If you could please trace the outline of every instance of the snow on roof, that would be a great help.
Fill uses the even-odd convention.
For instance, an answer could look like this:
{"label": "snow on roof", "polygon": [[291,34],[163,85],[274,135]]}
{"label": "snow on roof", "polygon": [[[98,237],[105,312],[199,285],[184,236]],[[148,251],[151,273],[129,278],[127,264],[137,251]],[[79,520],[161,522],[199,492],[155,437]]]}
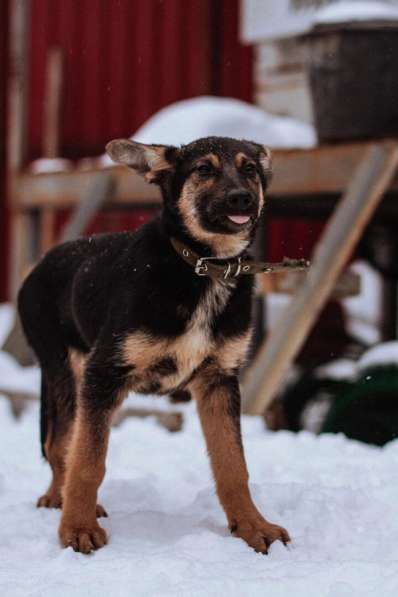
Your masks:
{"label": "snow on roof", "polygon": [[[205,96],[201,96],[177,102],[165,107],[155,114],[134,133],[130,138],[143,143],[153,143],[177,145],[187,144],[196,139],[208,136],[225,136],[251,140],[277,148],[309,148],[316,145],[316,134],[313,126],[292,118],[272,115],[253,105],[236,99]],[[111,159],[104,156],[101,161],[103,166],[113,165]]]}
{"label": "snow on roof", "polygon": [[398,8],[380,1],[371,1],[337,1],[318,10],[315,14],[313,24],[327,24],[361,21],[394,20],[398,20]]}
{"label": "snow on roof", "polygon": [[398,0],[344,0],[324,2],[324,6],[320,6],[320,0],[308,0],[304,1],[286,0],[242,0],[241,38],[248,43],[257,43],[262,41],[292,37],[308,32],[315,25],[361,21],[394,21],[398,19]]}

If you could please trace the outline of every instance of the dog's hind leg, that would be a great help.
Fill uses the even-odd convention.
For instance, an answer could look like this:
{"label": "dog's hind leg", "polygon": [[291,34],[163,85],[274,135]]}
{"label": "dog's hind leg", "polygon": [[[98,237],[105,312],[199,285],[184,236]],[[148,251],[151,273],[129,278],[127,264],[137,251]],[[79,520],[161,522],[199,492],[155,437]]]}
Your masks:
{"label": "dog's hind leg", "polygon": [[45,494],[40,497],[37,502],[37,507],[58,508],[62,507],[62,488],[64,480],[66,451],[70,439],[75,413],[75,386],[72,373],[66,361],[64,365],[55,375],[54,371],[50,374],[42,367],[41,421],[42,443],[43,452],[52,469],[52,479],[49,487]]}
{"label": "dog's hind leg", "polygon": [[33,349],[40,364],[42,380],[41,385],[41,401],[40,424],[41,447],[43,456],[48,460],[52,470],[53,477],[47,492],[39,498],[37,505],[41,507],[61,507],[61,491],[64,473],[64,461],[66,448],[75,412],[75,386],[73,376],[68,357],[68,347],[53,298],[46,287],[46,280],[34,269],[24,282],[18,296],[18,309],[25,334],[29,344]]}
{"label": "dog's hind leg", "polygon": [[[52,470],[52,480],[46,493],[39,498],[37,503],[38,507],[57,508],[62,507],[62,489],[65,473],[65,458],[72,432],[76,412],[77,376],[71,357],[69,345],[55,305],[55,300],[46,287],[45,281],[35,269],[25,281],[18,296],[18,307],[24,331],[28,341],[35,353],[40,365],[42,378],[41,387],[41,405],[40,424],[41,446],[43,455],[48,461]],[[97,515],[107,515],[102,507],[97,506]]]}

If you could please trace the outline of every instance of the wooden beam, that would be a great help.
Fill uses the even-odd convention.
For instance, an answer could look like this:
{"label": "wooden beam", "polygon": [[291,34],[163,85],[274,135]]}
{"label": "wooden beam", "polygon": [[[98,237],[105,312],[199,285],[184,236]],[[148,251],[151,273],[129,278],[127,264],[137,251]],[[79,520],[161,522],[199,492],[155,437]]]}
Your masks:
{"label": "wooden beam", "polygon": [[27,71],[28,65],[27,56],[29,0],[12,0],[10,4],[9,59],[8,108],[7,153],[7,167],[9,175],[13,175],[21,170],[24,164],[26,148],[27,132]]}
{"label": "wooden beam", "polygon": [[[370,142],[353,143],[319,147],[309,150],[274,150],[274,177],[269,192],[271,196],[286,197],[287,203],[290,195],[296,197],[303,195],[316,198],[320,194],[341,194],[347,188],[353,172],[371,146]],[[70,172],[39,174],[25,173],[19,176],[16,185],[15,200],[21,208],[34,208],[46,205],[61,208],[68,208],[79,203],[84,195],[94,176],[103,171],[102,167],[86,171],[77,170]],[[116,177],[117,185],[115,195],[112,200],[112,206],[135,204],[152,205],[161,203],[160,193],[155,185],[149,185],[138,175],[124,167],[116,167],[106,169]],[[391,183],[391,190],[398,190],[398,179],[396,176]],[[392,141],[384,140],[379,144],[387,148]]]}
{"label": "wooden beam", "polygon": [[44,122],[43,143],[43,156],[49,158],[55,158],[59,156],[60,144],[60,116],[62,92],[63,80],[63,57],[61,48],[50,48],[47,58],[46,67],[46,79],[44,109],[43,122]]}
{"label": "wooden beam", "polygon": [[7,198],[10,211],[10,249],[8,257],[9,261],[9,292],[12,299],[15,295],[21,278],[23,255],[20,236],[22,219],[18,209],[16,209],[17,201],[16,179],[24,165],[26,154],[27,130],[27,74],[28,66],[27,53],[29,12],[30,4],[29,0],[14,0],[10,1],[9,60],[8,99],[7,140],[6,188]]}
{"label": "wooden beam", "polygon": [[112,199],[116,186],[114,176],[106,170],[99,173],[92,180],[92,184],[89,188],[86,195],[81,202],[76,208],[63,230],[61,235],[60,242],[64,242],[76,239],[82,235],[94,216],[104,205],[108,201]]}
{"label": "wooden beam", "polygon": [[125,167],[111,167],[113,168],[56,173],[39,174],[35,175],[29,174],[24,174],[18,177],[17,184],[17,194],[19,206],[25,208],[40,208],[46,206],[54,206],[58,208],[69,208],[79,204],[90,190],[93,181],[99,174],[108,173],[116,179],[116,187],[112,202],[112,206],[138,202],[144,206],[161,203],[160,190],[154,185],[150,185],[140,176]]}
{"label": "wooden beam", "polygon": [[[296,197],[300,195],[341,194],[347,189],[354,171],[373,145],[372,141],[366,142],[362,142],[328,145],[324,145],[308,150],[277,150],[273,151],[274,177],[269,191],[271,195],[282,196],[292,195]],[[398,176],[394,175],[390,186],[394,190],[398,189]],[[395,140],[384,140],[379,142],[387,148]]]}
{"label": "wooden beam", "polygon": [[[300,287],[305,283],[307,272],[301,271],[292,271],[290,272],[282,272],[271,274],[257,274],[256,294],[262,296],[270,293],[289,294],[295,294]],[[348,271],[341,274],[337,280],[335,285],[331,293],[331,298],[338,299],[356,296],[360,293],[361,284],[359,275],[353,272]]]}
{"label": "wooden beam", "polygon": [[340,273],[384,193],[390,184],[398,165],[398,144],[392,142],[387,145],[374,145],[370,147],[355,174],[348,189],[330,220],[322,237],[316,247],[311,268],[302,287],[287,307],[283,315],[258,353],[253,365],[247,370],[243,384],[244,410],[250,414],[262,414],[278,389],[285,373],[296,355],[336,282]]}

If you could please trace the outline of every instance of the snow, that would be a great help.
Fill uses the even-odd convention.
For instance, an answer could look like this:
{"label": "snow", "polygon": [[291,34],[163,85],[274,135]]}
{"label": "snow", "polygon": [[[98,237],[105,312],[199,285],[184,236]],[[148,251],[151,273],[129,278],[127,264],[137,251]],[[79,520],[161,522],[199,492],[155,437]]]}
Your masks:
{"label": "snow", "polygon": [[[281,544],[273,544],[268,556],[257,555],[240,540],[230,536],[223,513],[216,497],[200,428],[193,404],[173,406],[184,412],[185,422],[183,432],[170,434],[152,419],[128,419],[112,431],[106,477],[100,491],[100,499],[111,517],[101,520],[110,537],[109,545],[89,557],[59,547],[57,537],[60,512],[35,508],[35,501],[49,483],[49,468],[40,458],[38,440],[38,404],[31,404],[18,422],[12,419],[8,402],[0,396],[0,517],[2,524],[0,551],[0,594],[6,597],[87,597],[101,595],[146,597],[173,596],[255,596],[336,597],[395,597],[398,593],[398,518],[395,513],[398,496],[398,440],[380,448],[370,447],[337,435],[316,436],[310,433],[267,432],[260,417],[243,417],[243,437],[251,480],[251,490],[258,506],[270,519],[287,527],[293,540],[288,550]],[[38,390],[39,372],[33,368],[23,369],[9,357],[0,352],[0,379],[15,389]],[[128,403],[162,409],[170,408],[165,400],[130,396]],[[4,307],[0,311],[0,330],[7,325]]]}
{"label": "snow", "polygon": [[90,557],[59,548],[56,534],[60,512],[35,509],[34,501],[49,481],[48,467],[40,460],[37,433],[38,409],[32,406],[19,423],[13,421],[4,402],[0,402],[0,418],[3,431],[0,438],[0,514],[2,522],[2,539],[0,547],[0,591],[7,597],[118,595],[153,596],[265,595],[293,595],[297,597],[396,596],[398,589],[398,558],[396,505],[398,497],[398,441],[382,449],[369,447],[337,436],[315,436],[306,432],[296,435],[286,432],[268,433],[259,418],[245,418],[243,422],[244,439],[254,500],[269,518],[286,526],[294,538],[289,550],[275,543],[267,557],[256,554],[241,541],[230,536],[215,494],[197,418],[192,405],[184,407],[186,420],[184,432],[170,434],[150,420],[130,419],[112,432],[106,477],[99,496],[111,516],[101,522],[110,534],[110,544]]}
{"label": "snow", "polygon": [[345,380],[352,379],[356,376],[357,370],[357,365],[354,360],[342,358],[341,359],[337,359],[330,362],[317,368],[315,373],[317,378],[326,378],[338,381],[339,380]]}
{"label": "snow", "polygon": [[13,324],[15,313],[14,307],[9,303],[0,304],[0,347],[3,345],[10,331]]}
{"label": "snow", "polygon": [[[380,341],[380,331],[382,296],[382,283],[380,274],[376,271],[364,261],[358,260],[350,265],[350,271],[360,276],[360,293],[356,296],[346,298],[341,300],[341,304],[344,310],[346,319],[346,329],[348,333],[366,345],[370,345]],[[268,293],[265,298],[265,302],[267,311],[266,323],[268,328],[272,329],[283,317],[290,304],[291,296],[283,293]]]}
{"label": "snow", "polygon": [[371,367],[383,365],[394,365],[398,367],[398,341],[390,341],[373,347],[362,356],[358,363],[358,367],[359,371],[363,371]]}
{"label": "snow", "polygon": [[341,301],[347,318],[347,331],[354,337],[369,345],[379,342],[381,337],[380,332],[382,297],[382,280],[380,274],[364,261],[355,261],[350,267],[350,270],[360,276],[360,294],[357,296],[349,297]]}
{"label": "snow", "polygon": [[[225,136],[251,140],[277,148],[309,148],[316,145],[316,136],[314,128],[310,125],[292,118],[272,115],[253,105],[236,99],[205,96],[201,96],[177,102],[165,107],[155,114],[130,137],[138,142],[147,143],[181,145],[202,137],[211,136]],[[109,157],[104,155],[100,157],[103,168],[114,164]]]}
{"label": "snow", "polygon": [[31,163],[29,166],[29,170],[34,174],[65,172],[72,170],[74,166],[72,161],[67,159],[61,158],[39,158]]}
{"label": "snow", "polygon": [[265,40],[273,40],[298,36],[309,31],[316,25],[373,21],[377,22],[396,21],[398,17],[398,0],[343,0],[337,1],[303,0],[299,1],[291,0],[242,0],[241,38],[246,43],[261,43]]}
{"label": "snow", "polygon": [[314,24],[326,24],[365,21],[390,20],[398,20],[398,8],[379,1],[343,1],[335,2],[320,9],[316,13],[314,19]]}

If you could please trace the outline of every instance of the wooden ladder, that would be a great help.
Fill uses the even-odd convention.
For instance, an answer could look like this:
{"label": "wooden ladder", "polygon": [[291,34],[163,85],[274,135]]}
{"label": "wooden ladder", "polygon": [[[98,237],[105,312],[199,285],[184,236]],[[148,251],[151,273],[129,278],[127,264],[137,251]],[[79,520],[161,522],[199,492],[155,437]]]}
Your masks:
{"label": "wooden ladder", "polygon": [[263,414],[278,390],[285,374],[301,347],[318,315],[328,298],[340,274],[386,190],[390,185],[398,164],[398,142],[388,141],[372,144],[357,168],[345,194],[340,201],[315,249],[311,268],[299,290],[287,306],[280,319],[260,348],[252,364],[245,372],[242,389],[244,413],[252,414]]}

